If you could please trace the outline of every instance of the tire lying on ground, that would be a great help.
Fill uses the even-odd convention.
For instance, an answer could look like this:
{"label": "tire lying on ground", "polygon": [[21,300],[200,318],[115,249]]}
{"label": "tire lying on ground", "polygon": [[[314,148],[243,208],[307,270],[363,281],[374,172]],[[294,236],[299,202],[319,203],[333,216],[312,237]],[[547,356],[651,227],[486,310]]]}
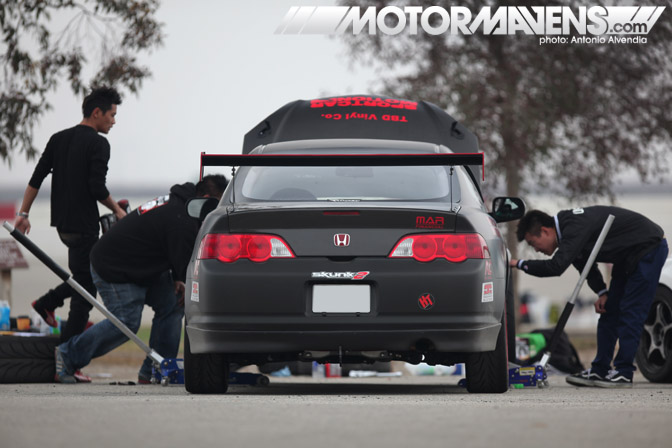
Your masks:
{"label": "tire lying on ground", "polygon": [[0,336],[0,359],[22,359],[26,358],[41,359],[54,359],[54,349],[60,342],[60,336],[38,336],[32,337],[10,336]]}
{"label": "tire lying on ground", "polygon": [[650,382],[665,383],[672,383],[672,291],[661,284],[658,288],[644,326],[636,356],[637,367]]}
{"label": "tire lying on ground", "polygon": [[9,383],[50,383],[54,381],[55,373],[55,364],[54,360],[23,358],[25,359],[0,359],[0,383],[6,384]]}
{"label": "tire lying on ground", "polygon": [[60,336],[38,336],[32,337],[10,336],[0,336],[0,383],[43,383],[53,382],[55,372],[54,349],[60,342]]}

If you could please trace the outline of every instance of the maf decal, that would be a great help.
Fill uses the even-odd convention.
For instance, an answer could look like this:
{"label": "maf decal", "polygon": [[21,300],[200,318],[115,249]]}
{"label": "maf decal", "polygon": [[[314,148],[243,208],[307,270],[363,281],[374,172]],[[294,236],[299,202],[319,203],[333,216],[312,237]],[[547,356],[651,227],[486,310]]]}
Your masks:
{"label": "maf decal", "polygon": [[421,229],[443,229],[445,224],[444,217],[439,216],[435,217],[417,216],[416,219],[416,228]]}

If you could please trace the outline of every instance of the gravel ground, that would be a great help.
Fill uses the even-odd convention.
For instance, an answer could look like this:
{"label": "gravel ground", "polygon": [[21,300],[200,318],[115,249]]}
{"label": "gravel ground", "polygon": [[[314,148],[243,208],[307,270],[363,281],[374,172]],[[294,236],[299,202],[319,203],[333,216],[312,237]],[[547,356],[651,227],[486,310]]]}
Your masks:
{"label": "gravel ground", "polygon": [[638,375],[633,389],[617,390],[572,387],[566,384],[562,375],[551,375],[549,388],[514,390],[498,395],[471,395],[457,385],[458,376],[422,376],[416,377],[315,379],[308,377],[272,378],[268,387],[232,386],[225,396],[197,396],[188,394],[182,386],[133,386],[108,384],[135,379],[136,360],[129,360],[128,365],[97,363],[86,369],[89,374],[109,373],[111,377],[96,377],[93,383],[73,385],[45,384],[0,385],[0,439],[3,447],[152,447],[193,446],[203,444],[277,448],[363,446],[400,447],[490,446],[507,447],[667,447],[672,437],[672,385],[651,384]]}

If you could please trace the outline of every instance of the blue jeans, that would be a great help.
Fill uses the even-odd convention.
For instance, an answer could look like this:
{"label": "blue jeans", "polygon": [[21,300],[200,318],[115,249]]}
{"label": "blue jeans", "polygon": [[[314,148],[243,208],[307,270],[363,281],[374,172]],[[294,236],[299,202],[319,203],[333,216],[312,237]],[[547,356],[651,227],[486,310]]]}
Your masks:
{"label": "blue jeans", "polygon": [[[149,345],[162,356],[168,358],[175,358],[178,351],[182,325],[183,307],[179,305],[170,273],[166,272],[148,287],[130,283],[107,283],[91,267],[91,275],[106,308],[132,331],[136,334],[140,326],[143,307],[146,304],[153,308],[155,313],[152,323]],[[105,319],[59,346],[66,369],[70,374],[89,364],[93,358],[100,357],[126,342],[128,338],[108,320]],[[144,378],[151,378],[152,362],[146,357],[138,375]]]}
{"label": "blue jeans", "polygon": [[[599,317],[597,332],[597,354],[592,363],[592,371],[604,377],[610,369],[612,358],[614,362],[614,369],[624,376],[632,378],[635,367],[633,363],[639,343],[644,323],[647,317],[657,289],[661,271],[668,253],[668,246],[665,239],[658,246],[650,251],[640,260],[635,271],[627,276],[625,272],[625,267],[621,265],[614,265],[612,272],[612,278],[605,307],[607,311]],[[613,356],[617,340],[619,344],[619,350],[614,360]]]}

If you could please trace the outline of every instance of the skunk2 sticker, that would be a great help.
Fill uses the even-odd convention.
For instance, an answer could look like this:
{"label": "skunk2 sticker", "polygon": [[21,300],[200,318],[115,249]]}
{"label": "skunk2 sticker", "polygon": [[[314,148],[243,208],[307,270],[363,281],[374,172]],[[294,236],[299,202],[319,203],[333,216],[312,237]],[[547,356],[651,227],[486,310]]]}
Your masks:
{"label": "skunk2 sticker", "polygon": [[483,283],[482,294],[482,303],[491,302],[494,300],[493,283],[494,282],[485,282],[487,283]]}
{"label": "skunk2 sticker", "polygon": [[311,277],[314,278],[337,279],[342,279],[361,280],[367,277],[370,273],[370,271],[350,272],[327,272],[324,271],[320,272],[312,272]]}

